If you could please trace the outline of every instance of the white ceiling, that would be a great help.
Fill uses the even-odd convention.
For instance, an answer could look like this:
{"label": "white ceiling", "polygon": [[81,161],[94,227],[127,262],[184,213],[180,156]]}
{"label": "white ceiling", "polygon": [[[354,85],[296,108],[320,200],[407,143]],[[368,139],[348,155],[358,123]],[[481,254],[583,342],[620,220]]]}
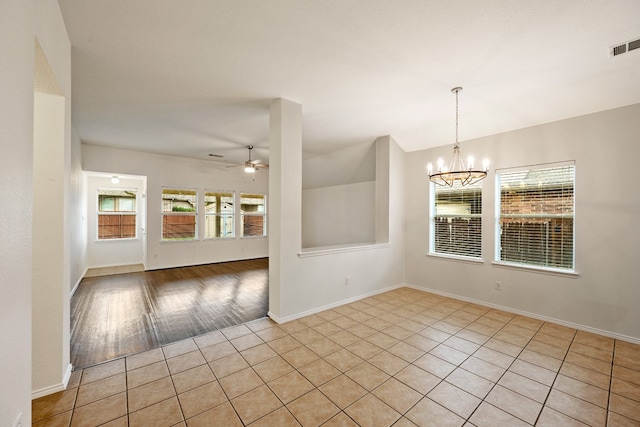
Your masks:
{"label": "white ceiling", "polygon": [[455,137],[455,98],[449,90],[456,85],[465,87],[460,94],[460,141],[640,102],[640,49],[610,59],[608,46],[640,38],[640,0],[296,0],[59,0],[72,46],[72,121],[83,142],[205,159],[209,153],[222,154],[227,162],[244,161],[248,143],[257,146],[253,157],[268,160],[268,106],[274,99],[285,98],[303,104],[303,148],[306,158],[374,140],[378,136],[390,134],[407,152],[452,143]]}

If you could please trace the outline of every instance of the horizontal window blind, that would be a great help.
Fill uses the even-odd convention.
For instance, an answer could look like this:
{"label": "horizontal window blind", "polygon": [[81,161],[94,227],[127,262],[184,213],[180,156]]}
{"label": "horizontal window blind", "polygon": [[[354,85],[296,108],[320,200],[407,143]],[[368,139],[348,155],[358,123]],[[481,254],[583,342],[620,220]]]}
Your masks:
{"label": "horizontal window blind", "polygon": [[431,233],[430,252],[436,254],[450,255],[481,258],[482,204],[482,184],[478,183],[471,185],[463,186],[457,181],[453,187],[432,186]]}
{"label": "horizontal window blind", "polygon": [[500,191],[497,245],[498,250],[497,259],[508,263],[523,264],[561,269],[574,270],[574,193],[575,167],[572,163],[557,166],[549,165],[523,170],[504,172],[497,172]]}

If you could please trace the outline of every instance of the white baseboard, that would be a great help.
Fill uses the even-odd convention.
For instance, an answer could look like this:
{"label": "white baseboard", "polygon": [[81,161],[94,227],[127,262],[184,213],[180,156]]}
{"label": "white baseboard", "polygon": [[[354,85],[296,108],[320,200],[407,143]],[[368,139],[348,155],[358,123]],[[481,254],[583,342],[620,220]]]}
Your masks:
{"label": "white baseboard", "polygon": [[73,296],[77,289],[79,285],[83,279],[86,274],[88,270],[88,268],[85,268],[84,271],[75,284],[70,293],[70,298],[73,297]]}
{"label": "white baseboard", "polygon": [[547,322],[554,323],[563,326],[584,331],[636,344],[640,344],[640,338],[633,337],[599,329],[588,326],[546,316],[492,303],[445,292],[438,290],[409,284],[405,284],[406,287],[421,291],[435,294],[460,300],[500,310],[511,313],[533,318]]}
{"label": "white baseboard", "polygon": [[279,324],[284,323],[304,317],[341,306],[376,295],[403,287],[406,284],[396,284],[398,285],[393,285],[377,290],[342,300],[333,303],[292,315],[280,318],[269,310],[267,316]]}
{"label": "white baseboard", "polygon": [[110,264],[96,265],[89,266],[88,265],[87,270],[93,269],[110,268],[125,267],[139,265],[144,265],[144,261],[139,261],[137,262],[127,262]]}
{"label": "white baseboard", "polygon": [[66,370],[61,383],[46,387],[38,390],[32,391],[32,400],[55,393],[61,391],[65,390],[68,384],[73,368],[73,367],[70,363]]}

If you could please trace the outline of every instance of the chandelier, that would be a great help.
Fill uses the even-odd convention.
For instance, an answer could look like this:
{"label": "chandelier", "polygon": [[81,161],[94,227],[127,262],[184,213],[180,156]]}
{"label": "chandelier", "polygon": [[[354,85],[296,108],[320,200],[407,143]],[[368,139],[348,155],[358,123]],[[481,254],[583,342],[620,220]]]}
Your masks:
{"label": "chandelier", "polygon": [[483,160],[482,170],[474,169],[474,158],[470,155],[467,160],[467,167],[464,165],[458,140],[458,94],[462,89],[462,87],[455,87],[450,91],[456,95],[456,136],[453,157],[449,166],[445,166],[442,157],[437,160],[437,172],[433,173],[433,165],[428,163],[427,168],[427,172],[431,181],[438,185],[452,187],[457,181],[463,186],[473,184],[479,182],[487,176],[488,166],[489,162],[487,158]]}

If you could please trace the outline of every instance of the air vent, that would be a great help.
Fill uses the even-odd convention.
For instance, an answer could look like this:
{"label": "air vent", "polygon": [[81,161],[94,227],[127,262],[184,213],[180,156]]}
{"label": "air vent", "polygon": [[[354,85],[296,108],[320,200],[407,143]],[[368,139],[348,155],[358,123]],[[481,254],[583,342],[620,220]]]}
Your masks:
{"label": "air vent", "polygon": [[613,57],[629,52],[636,49],[640,48],[640,39],[636,39],[636,40],[625,42],[621,44],[616,45],[609,48],[609,56]]}
{"label": "air vent", "polygon": [[616,56],[621,54],[626,53],[627,49],[627,45],[625,44],[621,44],[623,45],[619,45],[612,48],[612,56]]}
{"label": "air vent", "polygon": [[209,155],[208,153],[208,156],[213,157],[219,158],[223,158],[224,156],[222,155],[210,153]]}

